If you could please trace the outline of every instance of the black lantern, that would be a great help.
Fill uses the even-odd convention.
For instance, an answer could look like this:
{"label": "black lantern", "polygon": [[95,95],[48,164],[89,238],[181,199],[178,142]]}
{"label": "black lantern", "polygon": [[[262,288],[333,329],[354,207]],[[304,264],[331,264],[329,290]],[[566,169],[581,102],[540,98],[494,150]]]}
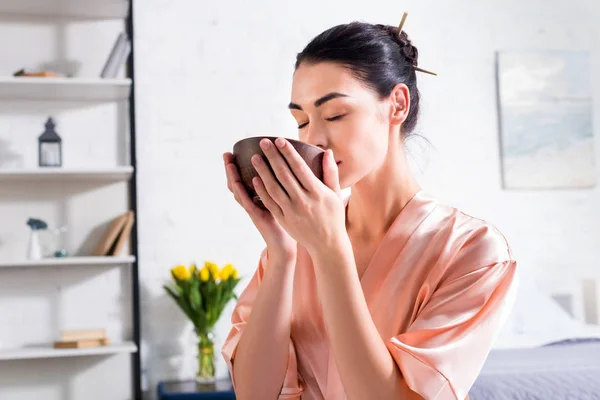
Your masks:
{"label": "black lantern", "polygon": [[43,134],[39,136],[38,140],[39,142],[39,167],[60,167],[62,164],[62,155],[61,144],[62,140],[54,130],[55,126],[54,120],[50,117],[49,117],[45,125],[45,130]]}

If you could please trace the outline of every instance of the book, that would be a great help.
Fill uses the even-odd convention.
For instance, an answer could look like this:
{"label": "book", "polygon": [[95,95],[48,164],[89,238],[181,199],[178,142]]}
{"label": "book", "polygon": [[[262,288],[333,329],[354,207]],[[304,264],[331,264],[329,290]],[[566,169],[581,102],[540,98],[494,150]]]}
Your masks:
{"label": "book", "polygon": [[127,218],[121,231],[113,246],[111,247],[110,254],[114,256],[119,256],[121,253],[124,245],[129,238],[133,226],[134,220],[134,214],[132,210],[127,213]]}
{"label": "book", "polygon": [[54,348],[83,348],[96,347],[110,345],[110,341],[107,337],[102,339],[89,339],[66,341],[58,341],[54,342]]}
{"label": "book", "polygon": [[100,329],[88,329],[66,330],[62,330],[60,333],[60,340],[63,341],[91,340],[97,340],[106,338],[106,333],[105,329],[98,328]]}
{"label": "book", "polygon": [[104,235],[101,239],[92,253],[93,256],[106,256],[114,253],[113,249],[118,238],[121,232],[127,223],[131,211],[127,212],[113,219],[110,223]]}
{"label": "book", "polygon": [[126,33],[122,31],[118,36],[104,65],[100,75],[103,78],[114,78],[116,77],[121,66],[131,50],[131,44],[129,39]]}

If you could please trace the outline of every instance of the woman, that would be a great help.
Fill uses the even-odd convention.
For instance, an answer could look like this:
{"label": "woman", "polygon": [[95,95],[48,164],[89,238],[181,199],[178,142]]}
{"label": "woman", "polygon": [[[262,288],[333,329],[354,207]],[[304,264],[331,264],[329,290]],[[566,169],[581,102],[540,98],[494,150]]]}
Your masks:
{"label": "woman", "polygon": [[[238,203],[245,209],[266,242],[255,275],[240,297],[232,318],[233,327],[222,349],[239,399],[465,399],[512,304],[516,263],[503,236],[493,226],[437,202],[420,188],[408,167],[403,143],[418,122],[419,98],[416,82],[417,50],[400,28],[362,23],[352,23],[331,28],[313,39],[297,57],[289,109],[298,123],[299,139],[327,150],[324,159],[324,183],[317,179],[286,140],[265,141],[263,149],[276,174],[272,175],[258,156],[255,166],[260,176],[253,184],[269,211],[260,210],[252,203],[241,184],[230,153],[224,154],[228,185]],[[351,196],[344,200],[340,190],[350,186]]]}

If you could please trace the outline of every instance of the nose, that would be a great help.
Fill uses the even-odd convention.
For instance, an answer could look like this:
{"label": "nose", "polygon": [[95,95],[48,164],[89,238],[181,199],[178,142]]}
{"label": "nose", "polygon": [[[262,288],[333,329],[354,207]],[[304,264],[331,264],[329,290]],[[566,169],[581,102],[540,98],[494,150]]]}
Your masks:
{"label": "nose", "polygon": [[325,129],[324,129],[316,124],[309,124],[308,128],[306,132],[305,142],[312,145],[319,147],[323,149],[326,149],[328,145],[327,135]]}

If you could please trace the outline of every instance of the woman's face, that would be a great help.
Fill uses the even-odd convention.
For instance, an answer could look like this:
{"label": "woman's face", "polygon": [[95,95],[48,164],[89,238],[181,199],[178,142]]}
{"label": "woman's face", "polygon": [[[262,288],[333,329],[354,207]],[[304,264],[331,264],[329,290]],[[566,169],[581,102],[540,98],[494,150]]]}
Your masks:
{"label": "woman's face", "polygon": [[[302,63],[293,76],[290,110],[298,125],[300,140],[319,147],[332,150],[339,169],[340,185],[342,189],[350,187],[381,166],[385,161],[391,137],[392,111],[394,107],[389,99],[379,100],[376,94],[362,85],[345,67],[331,63],[306,64]],[[392,139],[398,144],[399,137]]]}

